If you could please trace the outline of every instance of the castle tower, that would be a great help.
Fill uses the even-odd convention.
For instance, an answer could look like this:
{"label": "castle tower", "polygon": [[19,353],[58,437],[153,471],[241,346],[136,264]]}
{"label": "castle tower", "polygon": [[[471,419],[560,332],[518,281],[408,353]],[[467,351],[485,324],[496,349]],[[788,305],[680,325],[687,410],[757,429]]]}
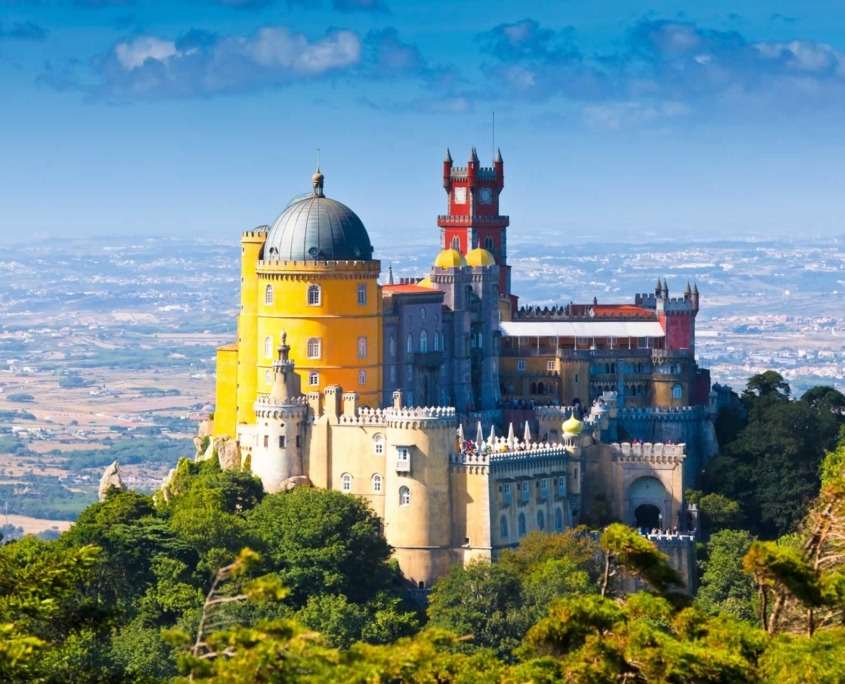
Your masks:
{"label": "castle tower", "polygon": [[309,407],[301,393],[299,376],[294,372],[295,366],[289,356],[290,348],[287,344],[287,336],[283,331],[277,359],[273,364],[274,380],[270,394],[259,397],[253,405],[256,418],[255,431],[256,438],[251,457],[251,471],[262,480],[265,491],[271,493],[279,491],[289,479],[304,474],[302,449],[305,442],[304,430]]}
{"label": "castle tower", "polygon": [[441,249],[454,248],[464,255],[475,248],[482,247],[492,254],[499,268],[499,292],[501,297],[510,297],[510,268],[507,264],[506,230],[510,218],[499,214],[499,197],[504,185],[503,159],[499,150],[492,167],[481,167],[476,149],[472,148],[466,167],[455,167],[448,148],[443,164],[443,184],[447,197],[447,214],[438,216],[437,223],[441,230]]}

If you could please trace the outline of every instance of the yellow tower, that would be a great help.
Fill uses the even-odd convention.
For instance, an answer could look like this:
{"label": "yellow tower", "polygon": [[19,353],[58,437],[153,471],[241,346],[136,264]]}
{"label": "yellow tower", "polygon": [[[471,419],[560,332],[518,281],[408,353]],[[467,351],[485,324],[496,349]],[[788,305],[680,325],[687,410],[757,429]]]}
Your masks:
{"label": "yellow tower", "polygon": [[361,405],[378,406],[382,395],[382,300],[379,282],[380,262],[372,259],[373,249],[363,223],[350,208],[323,195],[323,175],[318,170],[312,178],[313,192],[296,198],[288,205],[270,229],[247,232],[242,235],[241,311],[238,317],[238,345],[218,349],[217,406],[215,412],[215,434],[236,436],[237,424],[255,423],[254,403],[257,398],[272,391],[274,356],[284,330],[304,391],[321,391],[329,385],[339,385],[346,391],[359,393]]}

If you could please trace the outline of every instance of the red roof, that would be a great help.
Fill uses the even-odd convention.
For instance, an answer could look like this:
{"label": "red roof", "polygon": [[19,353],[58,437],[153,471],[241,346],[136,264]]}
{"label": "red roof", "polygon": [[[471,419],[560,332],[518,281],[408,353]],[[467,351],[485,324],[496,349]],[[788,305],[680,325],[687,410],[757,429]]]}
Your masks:
{"label": "red roof", "polygon": [[635,318],[644,318],[652,320],[655,318],[655,312],[647,308],[629,304],[617,304],[605,305],[597,304],[592,307],[596,317],[612,317]]}
{"label": "red roof", "polygon": [[384,285],[382,288],[384,295],[401,294],[437,294],[441,292],[437,289],[424,287],[414,284],[394,284],[390,285]]}

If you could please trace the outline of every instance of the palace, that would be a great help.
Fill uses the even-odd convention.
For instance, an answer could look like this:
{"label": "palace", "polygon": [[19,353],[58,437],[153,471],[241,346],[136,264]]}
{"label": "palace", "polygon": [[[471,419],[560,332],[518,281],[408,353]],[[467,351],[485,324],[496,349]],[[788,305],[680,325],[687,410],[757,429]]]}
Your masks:
{"label": "palace", "polygon": [[[682,496],[715,448],[709,376],[695,361],[695,321],[699,306],[699,289],[687,285],[682,297],[670,297],[667,281],[659,279],[653,293],[636,294],[630,303],[570,303],[553,308],[523,307],[512,290],[506,235],[510,217],[500,214],[499,201],[505,182],[501,152],[490,167],[481,166],[474,148],[465,166],[455,166],[448,150],[442,168],[448,213],[437,217],[442,242],[430,271],[415,278],[380,284],[381,269],[363,222],[349,207],[325,196],[322,172],[312,175],[312,192],[294,197],[272,225],[245,232],[241,238],[241,293],[236,342],[217,349],[216,412],[202,430],[213,437],[202,457],[217,456],[225,467],[249,467],[270,493],[308,484],[364,497],[383,520],[385,534],[405,575],[417,586],[425,588],[454,563],[496,556],[531,530],[562,530],[579,523],[618,519],[641,528],[686,531],[694,524]],[[682,570],[688,570],[689,536],[677,552],[678,535],[667,535],[665,545]]]}

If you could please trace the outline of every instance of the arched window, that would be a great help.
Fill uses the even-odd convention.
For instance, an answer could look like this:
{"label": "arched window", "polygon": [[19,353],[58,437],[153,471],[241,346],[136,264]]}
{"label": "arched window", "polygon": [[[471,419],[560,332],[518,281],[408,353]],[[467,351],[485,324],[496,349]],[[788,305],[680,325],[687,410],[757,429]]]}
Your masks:
{"label": "arched window", "polygon": [[558,507],[555,511],[555,530],[561,532],[559,531],[563,531],[563,519],[562,510]]}
{"label": "arched window", "polygon": [[319,359],[321,356],[321,338],[309,338],[307,344],[307,357],[310,359]]}
{"label": "arched window", "polygon": [[411,353],[413,353],[414,347],[413,335],[412,334],[408,334],[406,342],[406,352],[410,354]]}
{"label": "arched window", "polygon": [[341,476],[341,490],[346,493],[351,492],[352,488],[352,475],[348,473],[343,473]]}
{"label": "arched window", "polygon": [[273,341],[271,336],[267,336],[264,341],[264,355],[268,358],[272,358],[273,348]]}
{"label": "arched window", "polygon": [[682,399],[683,393],[683,387],[679,384],[675,384],[672,389],[672,397],[674,400],[678,400]]}
{"label": "arched window", "polygon": [[309,373],[309,386],[319,386],[319,373],[314,371]]}
{"label": "arched window", "polygon": [[363,386],[367,384],[367,372],[365,369],[361,369],[360,371],[359,369],[359,374],[358,381],[359,385]]}
{"label": "arched window", "polygon": [[374,454],[381,457],[384,453],[385,437],[381,434],[377,434],[373,436],[373,446]]}
{"label": "arched window", "polygon": [[422,330],[420,334],[419,341],[419,351],[422,353],[426,353],[428,350],[428,337],[426,331]]}
{"label": "arched window", "polygon": [[410,490],[407,486],[402,486],[399,490],[399,504],[403,506],[405,505],[409,505],[411,501],[411,497]]}
{"label": "arched window", "polygon": [[454,236],[451,241],[451,245],[453,249],[460,250],[460,239],[458,236]]}
{"label": "arched window", "polygon": [[433,351],[438,352],[436,351],[440,351],[439,336],[438,332],[434,332],[432,336],[432,341]]}
{"label": "arched window", "polygon": [[371,488],[373,493],[381,493],[382,489],[382,476],[377,473],[372,475],[371,480]]}
{"label": "arched window", "polygon": [[308,287],[307,294],[307,301],[308,305],[315,306],[319,306],[321,303],[321,289],[319,285],[313,284]]}
{"label": "arched window", "polygon": [[543,510],[537,510],[537,525],[539,530],[545,530],[545,516]]}
{"label": "arched window", "polygon": [[367,288],[366,284],[359,284],[357,290],[357,301],[359,305],[367,305]]}
{"label": "arched window", "polygon": [[508,522],[507,517],[503,515],[500,519],[500,535],[502,539],[507,539],[509,530],[508,529]]}
{"label": "arched window", "polygon": [[520,538],[526,534],[526,521],[524,513],[520,512],[518,518],[518,534]]}
{"label": "arched window", "polygon": [[493,237],[487,236],[484,240],[484,248],[489,251],[493,251],[494,247],[494,242],[492,238]]}
{"label": "arched window", "polygon": [[267,284],[265,288],[265,305],[271,305],[273,302],[273,288],[271,284]]}
{"label": "arched window", "polygon": [[359,336],[357,342],[357,355],[359,359],[367,359],[367,337],[363,336]]}

